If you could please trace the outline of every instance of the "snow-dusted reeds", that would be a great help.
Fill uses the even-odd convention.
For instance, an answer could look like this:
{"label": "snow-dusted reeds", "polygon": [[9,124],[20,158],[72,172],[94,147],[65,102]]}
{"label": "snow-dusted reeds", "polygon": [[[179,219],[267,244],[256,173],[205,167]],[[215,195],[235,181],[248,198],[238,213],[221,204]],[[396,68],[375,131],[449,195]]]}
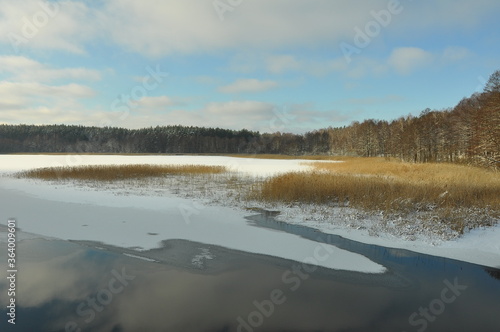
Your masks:
{"label": "snow-dusted reeds", "polygon": [[68,167],[51,167],[34,169],[22,172],[18,174],[19,177],[30,178],[36,178],[46,180],[63,180],[108,181],[159,177],[167,175],[206,175],[223,173],[227,171],[226,167],[222,166],[188,165],[160,165],[138,164],[130,165],[92,165]]}
{"label": "snow-dusted reeds", "polygon": [[335,204],[339,206],[349,206],[371,211],[382,211],[387,214],[406,214],[420,212],[428,215],[438,222],[444,222],[460,233],[474,221],[473,226],[492,223],[500,217],[500,173],[475,167],[449,164],[416,164],[387,160],[383,158],[346,158],[343,163],[314,163],[315,171],[286,173],[266,180],[253,192],[253,197],[266,201],[289,203]]}
{"label": "snow-dusted reeds", "polygon": [[[113,182],[122,187],[139,187],[152,192],[159,189],[168,188],[181,195],[185,192],[190,196],[208,197],[217,201],[227,200],[235,204],[253,204],[257,202],[288,205],[307,204],[315,206],[356,208],[378,215],[383,214],[391,219],[402,217],[412,221],[410,216],[417,217],[430,223],[443,224],[460,233],[467,229],[496,223],[500,217],[500,172],[470,166],[441,163],[409,163],[383,158],[356,158],[350,157],[334,158],[325,156],[312,159],[321,161],[303,160],[314,167],[311,171],[291,172],[269,177],[248,177],[222,166],[192,165],[110,165],[42,168],[21,172],[16,176],[49,180],[67,180],[84,181],[95,186]],[[336,160],[344,162],[331,163],[325,160]],[[287,158],[282,155],[275,158]]]}

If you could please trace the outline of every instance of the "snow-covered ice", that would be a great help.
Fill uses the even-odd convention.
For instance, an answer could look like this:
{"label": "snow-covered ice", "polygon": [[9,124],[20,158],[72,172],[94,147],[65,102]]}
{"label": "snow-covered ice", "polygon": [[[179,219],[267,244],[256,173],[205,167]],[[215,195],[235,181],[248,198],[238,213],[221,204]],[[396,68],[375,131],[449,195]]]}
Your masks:
{"label": "snow-covered ice", "polygon": [[221,156],[174,155],[84,155],[0,155],[0,172],[10,172],[42,167],[75,166],[88,165],[142,164],[163,165],[161,164],[178,165],[196,165],[219,166],[225,166],[232,170],[257,176],[268,176],[291,171],[299,171],[306,170],[310,167],[304,165],[304,160],[261,159],[247,158],[240,158]]}
{"label": "snow-covered ice", "polygon": [[[138,190],[123,188],[118,192],[112,188],[95,190],[87,187],[78,187],[73,184],[55,184],[37,180],[17,179],[7,176],[13,172],[38,167],[116,164],[183,164],[227,166],[241,177],[250,176],[264,177],[290,171],[301,171],[310,168],[301,160],[254,159],[214,156],[172,156],[150,155],[131,156],[103,155],[1,155],[0,160],[0,171],[5,174],[0,180],[0,200],[4,217],[0,222],[5,225],[7,217],[16,217],[20,228],[29,232],[64,239],[100,241],[107,244],[130,248],[147,249],[156,247],[162,239],[182,239],[221,246],[253,253],[264,254],[299,261],[311,258],[319,244],[291,234],[273,231],[251,226],[243,219],[249,213],[235,204],[228,198],[224,205],[196,195],[175,195],[169,192],[158,195],[147,195]],[[332,213],[330,218],[315,218],[311,211],[283,206],[273,208],[283,212],[279,218],[284,222],[305,224],[327,233],[336,234],[352,240],[461,260],[493,267],[500,267],[500,225],[484,229],[477,229],[453,240],[439,239],[423,231],[410,239],[392,234],[377,226],[380,221],[376,217],[356,219],[357,211],[347,208],[339,208],[340,213]],[[334,251],[327,261],[317,263],[322,266],[339,269],[377,273],[383,272],[385,268],[361,255],[332,247]],[[219,202],[230,193],[221,191],[215,193]],[[350,223],[349,218],[355,220],[355,227]]]}
{"label": "snow-covered ice", "polygon": [[[0,200],[6,223],[8,217],[18,218],[17,226],[28,232],[63,239],[97,241],[116,246],[144,250],[158,247],[163,239],[181,239],[216,245],[247,252],[267,255],[301,262],[306,261],[310,262],[321,245],[289,233],[271,231],[249,225],[244,218],[249,212],[234,208],[209,205],[170,194],[161,196],[119,195],[111,190],[91,190],[77,187],[71,184],[55,184],[38,180],[20,179],[7,176],[12,172],[32,168],[63,165],[67,156],[25,155],[0,155],[1,171],[5,172],[0,184]],[[299,161],[269,160],[220,157],[166,156],[112,156],[84,155],[77,165],[118,164],[196,164],[229,166],[247,174],[262,176],[286,171],[308,169]],[[385,272],[385,268],[361,255],[333,247],[327,260],[318,260],[317,265],[336,269],[375,273]],[[79,157],[69,158],[75,160]]]}

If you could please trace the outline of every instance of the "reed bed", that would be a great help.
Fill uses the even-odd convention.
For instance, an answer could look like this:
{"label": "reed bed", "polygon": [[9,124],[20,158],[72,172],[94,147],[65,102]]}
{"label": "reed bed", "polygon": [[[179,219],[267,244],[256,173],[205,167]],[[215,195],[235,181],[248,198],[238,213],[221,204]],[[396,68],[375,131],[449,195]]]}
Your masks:
{"label": "reed bed", "polygon": [[416,183],[376,176],[351,175],[314,172],[296,172],[280,175],[265,181],[262,186],[260,196],[266,200],[289,202],[323,203],[335,202],[342,206],[348,204],[373,209],[380,209],[384,210],[416,207],[420,209],[438,207],[458,208],[463,207],[500,207],[500,187],[492,185],[483,186],[471,183],[457,184],[459,183],[449,184],[445,187],[439,183]]}
{"label": "reed bed", "polygon": [[491,224],[500,217],[500,173],[479,168],[448,164],[412,164],[378,158],[349,158],[341,163],[328,163],[322,162],[312,163],[315,169],[311,172],[295,172],[283,174],[266,180],[252,192],[252,198],[270,202],[326,204],[333,204],[339,206],[349,206],[371,211],[383,211],[386,215],[405,214],[421,212],[436,220],[449,224],[454,229],[462,232],[467,225],[477,226]]}
{"label": "reed bed", "polygon": [[336,163],[314,162],[310,164],[317,170],[325,170],[345,174],[366,174],[398,177],[407,181],[430,182],[438,181],[443,184],[450,182],[474,182],[487,183],[493,181],[500,186],[500,173],[492,169],[480,168],[461,164],[441,163],[413,163],[405,162],[392,158],[381,158],[377,157],[371,158],[347,157],[339,160],[344,161],[341,163]]}
{"label": "reed bed", "polygon": [[110,181],[159,177],[170,175],[205,175],[218,174],[227,172],[226,167],[220,166],[190,165],[159,165],[137,164],[131,165],[91,165],[68,167],[51,167],[34,169],[18,173],[17,177],[30,178],[34,178],[46,180],[59,180]]}
{"label": "reed bed", "polygon": [[[18,173],[18,177],[52,180],[77,180],[88,181],[97,186],[114,182],[119,186],[132,186],[143,185],[153,191],[161,187],[173,187],[167,180],[177,180],[180,184],[178,191],[186,191],[213,196],[210,188],[234,197],[243,202],[259,201],[264,203],[305,204],[343,207],[347,206],[362,209],[369,213],[383,214],[389,218],[415,216],[432,224],[441,223],[461,233],[467,228],[492,225],[500,219],[500,173],[482,168],[452,164],[414,164],[384,158],[328,157],[310,160],[315,156],[308,156],[309,161],[303,160],[313,167],[312,171],[287,173],[268,178],[244,178],[222,166],[190,165],[105,165],[41,168]],[[147,179],[163,177],[164,182],[154,180],[154,184]],[[327,160],[335,160],[343,162],[332,163]]]}

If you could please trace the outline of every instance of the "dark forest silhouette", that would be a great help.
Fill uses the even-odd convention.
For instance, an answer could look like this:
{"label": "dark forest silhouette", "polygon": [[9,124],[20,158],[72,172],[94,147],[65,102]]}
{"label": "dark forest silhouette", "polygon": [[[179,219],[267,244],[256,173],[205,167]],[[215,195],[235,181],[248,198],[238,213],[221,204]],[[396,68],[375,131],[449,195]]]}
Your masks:
{"label": "dark forest silhouette", "polygon": [[90,127],[70,125],[0,125],[0,153],[32,152],[99,153],[215,153],[219,154],[240,153],[258,154],[263,153],[296,155],[315,154],[394,157],[413,162],[465,162],[500,167],[500,71],[496,71],[491,76],[482,93],[476,93],[469,97],[463,99],[453,108],[442,110],[424,110],[418,117],[410,115],[391,121],[369,119],[362,122],[353,122],[350,126],[325,128],[302,134],[280,133],[261,133],[243,129],[238,131],[218,128],[190,127],[186,126],[160,126],[141,129],[129,129],[110,127]]}

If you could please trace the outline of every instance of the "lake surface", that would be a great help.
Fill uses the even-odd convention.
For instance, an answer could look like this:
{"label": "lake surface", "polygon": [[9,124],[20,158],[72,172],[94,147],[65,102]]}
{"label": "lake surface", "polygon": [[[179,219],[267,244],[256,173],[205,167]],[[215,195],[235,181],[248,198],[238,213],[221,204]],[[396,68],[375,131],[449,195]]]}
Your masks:
{"label": "lake surface", "polygon": [[[263,215],[248,217],[248,222],[255,226],[292,233],[318,242],[318,250],[308,263],[329,254],[323,242],[363,255],[387,268],[386,274],[370,274],[333,270],[267,256],[251,254],[200,243],[178,240],[165,241],[163,247],[146,252],[137,252],[96,243],[35,239],[18,242],[18,270],[16,284],[16,325],[7,324],[7,310],[3,308],[0,331],[253,331],[360,331],[500,331],[500,270],[458,261],[360,243],[320,232],[307,227],[285,224]],[[8,283],[5,277],[0,280],[1,305],[6,307]],[[0,256],[2,273],[7,274],[6,250],[1,249]]]}

